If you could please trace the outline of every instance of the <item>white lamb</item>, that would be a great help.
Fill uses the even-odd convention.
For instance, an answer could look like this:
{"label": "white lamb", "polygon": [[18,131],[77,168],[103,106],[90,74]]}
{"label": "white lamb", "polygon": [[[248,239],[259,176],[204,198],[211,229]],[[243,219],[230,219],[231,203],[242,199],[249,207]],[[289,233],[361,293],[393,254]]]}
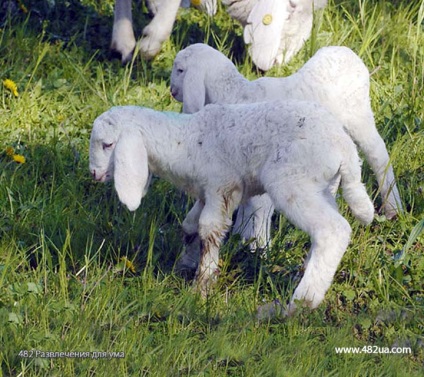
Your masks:
{"label": "white lamb", "polygon": [[[214,103],[226,104],[233,103],[248,103],[278,99],[293,99],[317,101],[339,119],[347,132],[363,152],[377,178],[383,203],[382,208],[387,218],[393,218],[402,208],[401,202],[389,156],[384,142],[376,129],[369,96],[370,86],[369,72],[363,62],[353,51],[346,47],[323,47],[297,72],[291,76],[279,78],[261,78],[251,82],[242,76],[234,65],[225,55],[205,44],[194,44],[179,52],[175,59],[171,76],[171,93],[179,101],[183,102],[183,113],[195,113],[207,104]],[[265,195],[252,198],[240,208],[235,227],[242,235],[243,239],[257,239],[252,247],[264,247],[269,243],[271,216],[273,209],[272,201]],[[191,264],[189,255],[185,255],[181,264]],[[328,153],[334,153],[329,148]],[[334,191],[338,188],[335,184]]]}
{"label": "white lamb", "polygon": [[[243,25],[245,43],[249,45],[249,52],[256,66],[265,71],[269,69],[274,65],[289,61],[301,48],[310,35],[313,21],[313,10],[326,7],[327,0],[222,0],[228,13]],[[153,19],[143,30],[141,39],[138,45],[141,55],[149,60],[159,52],[164,41],[168,39],[171,34],[179,6],[187,6],[195,4],[212,16],[217,12],[217,0],[147,0],[147,5],[154,15]],[[136,44],[132,23],[131,0],[115,0],[114,19],[111,48],[121,54],[122,62],[127,62],[131,60]]]}
{"label": "white lamb", "polygon": [[131,210],[136,210],[147,191],[150,174],[155,174],[166,179],[197,199],[196,217],[191,217],[190,229],[196,228],[202,242],[201,259],[196,274],[197,285],[203,295],[207,295],[211,285],[219,273],[218,264],[220,244],[231,223],[231,216],[236,207],[253,195],[268,193],[275,205],[290,221],[310,235],[312,244],[304,275],[292,298],[288,312],[293,312],[296,306],[294,300],[302,300],[313,309],[322,301],[331,283],[338,265],[348,245],[351,231],[349,224],[338,212],[336,202],[330,191],[331,184],[341,176],[344,197],[356,218],[364,224],[369,224],[373,218],[374,208],[361,181],[360,161],[355,146],[337,119],[315,103],[295,101],[276,102],[242,105],[210,105],[192,115],[158,111],[134,106],[115,107],[100,115],[94,122],[90,142],[90,170],[94,179],[103,182],[113,179],[120,200]]}

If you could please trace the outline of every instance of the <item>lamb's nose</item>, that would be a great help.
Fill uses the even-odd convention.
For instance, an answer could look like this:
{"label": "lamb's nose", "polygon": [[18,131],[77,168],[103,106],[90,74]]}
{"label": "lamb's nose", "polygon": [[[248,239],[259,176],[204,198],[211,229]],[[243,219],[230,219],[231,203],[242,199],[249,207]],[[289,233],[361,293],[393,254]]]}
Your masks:
{"label": "lamb's nose", "polygon": [[92,176],[95,181],[96,178],[96,171],[93,169],[91,173]]}

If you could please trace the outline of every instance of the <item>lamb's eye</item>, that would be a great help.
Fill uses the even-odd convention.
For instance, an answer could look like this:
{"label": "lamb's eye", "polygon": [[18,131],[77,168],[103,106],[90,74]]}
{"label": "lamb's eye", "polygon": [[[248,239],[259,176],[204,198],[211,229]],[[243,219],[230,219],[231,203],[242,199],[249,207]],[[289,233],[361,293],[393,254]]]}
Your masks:
{"label": "lamb's eye", "polygon": [[178,68],[177,71],[178,74],[181,74],[185,71],[181,68]]}
{"label": "lamb's eye", "polygon": [[102,143],[102,146],[103,150],[110,149],[113,145],[113,143]]}

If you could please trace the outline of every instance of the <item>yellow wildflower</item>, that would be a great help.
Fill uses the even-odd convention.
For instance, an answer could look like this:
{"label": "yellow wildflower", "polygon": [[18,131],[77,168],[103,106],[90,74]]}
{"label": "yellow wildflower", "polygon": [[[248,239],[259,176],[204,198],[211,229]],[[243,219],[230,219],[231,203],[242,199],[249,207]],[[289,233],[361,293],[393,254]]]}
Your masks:
{"label": "yellow wildflower", "polygon": [[24,164],[26,161],[25,157],[22,155],[17,154],[13,154],[13,156],[12,157],[15,162],[19,163]]}
{"label": "yellow wildflower", "polygon": [[196,6],[200,6],[202,3],[202,1],[200,0],[191,0],[191,4],[196,7]]}
{"label": "yellow wildflower", "polygon": [[125,263],[125,265],[126,269],[127,269],[133,273],[137,272],[136,271],[136,269],[133,263],[125,257],[121,257],[121,259],[120,260]]}
{"label": "yellow wildflower", "polygon": [[19,95],[16,83],[13,81],[9,79],[5,79],[4,81],[3,79],[3,84],[5,87],[7,89],[11,91],[15,97],[18,97]]}
{"label": "yellow wildflower", "polygon": [[9,146],[7,147],[6,148],[6,155],[10,157],[13,157],[14,153],[15,152],[13,147]]}

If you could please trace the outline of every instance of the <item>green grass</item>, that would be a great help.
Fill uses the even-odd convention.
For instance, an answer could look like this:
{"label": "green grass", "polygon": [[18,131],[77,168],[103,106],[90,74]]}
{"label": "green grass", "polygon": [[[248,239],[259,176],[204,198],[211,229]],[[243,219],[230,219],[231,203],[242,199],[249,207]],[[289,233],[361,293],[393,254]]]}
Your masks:
{"label": "green grass", "polygon": [[[287,75],[297,70],[321,45],[347,45],[360,55],[372,73],[372,103],[379,131],[388,145],[406,212],[392,222],[379,215],[370,227],[359,226],[342,201],[339,208],[353,226],[352,241],[323,304],[315,311],[304,310],[293,318],[257,323],[254,316],[256,306],[277,298],[286,303],[298,281],[298,272],[309,247],[309,238],[281,217],[276,217],[272,247],[266,259],[239,248],[234,236],[222,248],[222,273],[214,294],[205,302],[195,295],[190,284],[173,272],[174,263],[182,248],[180,224],[193,202],[164,181],[155,179],[141,207],[133,215],[119,203],[112,186],[93,183],[88,171],[88,143],[92,122],[99,114],[115,104],[139,104],[161,110],[180,111],[181,107],[169,94],[169,77],[173,59],[179,49],[193,42],[206,41],[233,58],[241,72],[252,79],[259,77],[242,47],[241,28],[222,11],[212,21],[197,11],[181,11],[172,37],[152,63],[138,59],[124,68],[118,61],[109,59],[108,48],[112,22],[111,3],[92,0],[60,2],[50,9],[47,1],[23,1],[30,13],[15,9],[8,15],[0,8],[0,77],[17,83],[19,97],[0,84],[0,376],[169,376],[421,376],[424,365],[424,291],[424,231],[424,103],[424,3],[420,1],[331,1],[326,10],[317,15],[313,36],[289,65],[272,69],[268,76]],[[113,358],[41,357],[45,352],[103,352],[117,352]],[[363,179],[378,208],[379,200],[375,179],[365,163]],[[371,346],[381,353],[337,354],[334,347],[358,347]],[[383,354],[384,347],[410,347],[411,354]],[[26,158],[25,164],[16,163],[6,152],[7,146]],[[148,16],[138,9],[135,13],[136,25],[141,25]],[[135,272],[125,263],[124,256],[135,265]]]}

